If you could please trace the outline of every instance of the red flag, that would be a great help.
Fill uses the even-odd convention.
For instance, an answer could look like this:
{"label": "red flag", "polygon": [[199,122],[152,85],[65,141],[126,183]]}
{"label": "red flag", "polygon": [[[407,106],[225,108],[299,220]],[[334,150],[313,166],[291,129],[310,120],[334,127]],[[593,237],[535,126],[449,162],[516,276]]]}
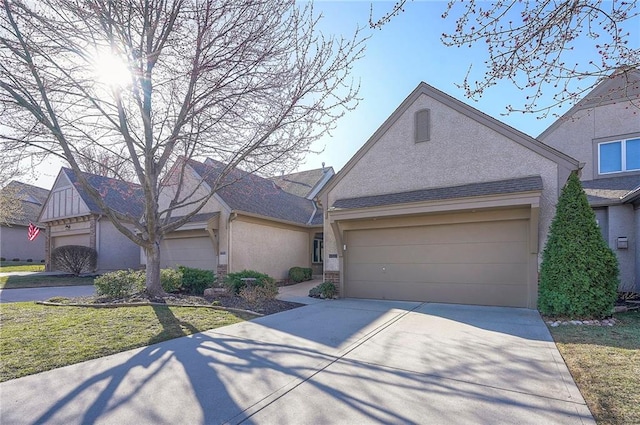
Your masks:
{"label": "red flag", "polygon": [[33,241],[36,239],[40,232],[40,229],[37,227],[32,224],[34,223],[30,223],[28,229],[28,239],[29,241]]}

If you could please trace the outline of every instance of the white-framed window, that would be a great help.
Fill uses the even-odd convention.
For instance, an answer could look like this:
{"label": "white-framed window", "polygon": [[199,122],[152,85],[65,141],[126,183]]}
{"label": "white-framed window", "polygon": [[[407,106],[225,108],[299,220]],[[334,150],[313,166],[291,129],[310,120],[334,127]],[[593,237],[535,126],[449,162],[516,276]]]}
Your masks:
{"label": "white-framed window", "polygon": [[640,170],[640,138],[636,138],[598,143],[598,174],[606,174]]}

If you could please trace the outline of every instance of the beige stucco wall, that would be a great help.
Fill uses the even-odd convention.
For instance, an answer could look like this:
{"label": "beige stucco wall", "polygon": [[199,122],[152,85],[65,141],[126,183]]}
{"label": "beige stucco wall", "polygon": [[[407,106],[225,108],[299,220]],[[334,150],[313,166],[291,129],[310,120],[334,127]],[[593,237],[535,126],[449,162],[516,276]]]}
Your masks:
{"label": "beige stucco wall", "polygon": [[230,243],[230,272],[236,272],[246,269],[255,270],[269,275],[278,280],[287,278],[289,269],[295,266],[310,267],[311,254],[308,229],[247,217],[239,216],[231,222],[230,229],[231,238]]}
{"label": "beige stucco wall", "polygon": [[[541,253],[554,212],[558,194],[558,167],[556,163],[515,142],[486,126],[425,95],[421,95],[381,137],[328,194],[327,206],[331,206],[337,199],[464,184],[537,175],[542,177],[544,189],[541,198],[539,236]],[[416,144],[413,140],[415,112],[426,107],[431,110],[431,141]],[[339,271],[339,259],[327,257],[331,254],[339,254],[329,223],[325,219],[325,271]]]}
{"label": "beige stucco wall", "polygon": [[[198,213],[199,214],[218,212],[220,215],[218,221],[219,228],[215,230],[216,236],[215,240],[217,256],[217,264],[223,265],[228,264],[228,225],[230,214],[228,207],[221,202],[217,195],[213,195],[206,203]],[[198,199],[208,194],[208,188],[205,184],[198,187],[199,177],[191,168],[187,167],[185,170],[182,192],[184,194],[194,192],[188,201]],[[171,200],[175,193],[175,187],[171,186],[165,186],[160,194],[159,201],[160,209],[166,208]],[[172,212],[172,216],[177,217],[190,213],[196,205],[189,205],[189,206],[178,208]],[[144,262],[144,253],[141,252],[141,258]]]}
{"label": "beige stucco wall", "polygon": [[[540,140],[549,145],[566,153],[584,163],[581,175],[581,180],[585,181],[609,177],[628,175],[627,173],[618,173],[599,176],[597,168],[597,143],[608,140],[617,140],[631,136],[637,137],[640,133],[640,118],[637,107],[629,101],[619,100],[618,102],[600,105],[594,107],[579,110],[567,117],[563,117],[548,130],[541,135]],[[640,251],[636,246],[638,239],[638,223],[634,224],[633,209],[631,205],[604,207],[607,215],[605,237],[618,258],[620,270],[621,288],[632,286],[635,281],[640,281]],[[624,250],[617,250],[616,240],[618,236],[628,236],[630,249]]]}
{"label": "beige stucco wall", "polygon": [[622,101],[615,103],[602,105],[594,108],[590,108],[577,111],[569,117],[561,117],[552,130],[542,134],[539,140],[567,154],[580,161],[585,163],[581,176],[581,180],[591,180],[597,178],[597,153],[594,146],[594,140],[599,141],[606,139],[615,140],[629,134],[640,132],[640,118],[637,113],[637,107],[632,105],[627,101]]}
{"label": "beige stucco wall", "polygon": [[34,241],[27,240],[27,226],[12,226],[0,226],[0,256],[9,260],[16,258],[23,260],[32,259],[34,263],[40,263],[45,257],[45,243],[46,237],[43,230]]}
{"label": "beige stucco wall", "polygon": [[[636,278],[636,235],[634,231],[634,223],[635,219],[633,205],[617,205],[608,207],[608,243],[615,253],[618,259],[620,274],[620,288],[627,290],[635,286]],[[617,249],[617,237],[628,237],[628,249]]]}
{"label": "beige stucco wall", "polygon": [[131,268],[136,269],[140,267],[139,247],[124,235],[107,219],[103,217],[97,222],[97,229],[96,240],[98,255],[98,271],[105,271]]}

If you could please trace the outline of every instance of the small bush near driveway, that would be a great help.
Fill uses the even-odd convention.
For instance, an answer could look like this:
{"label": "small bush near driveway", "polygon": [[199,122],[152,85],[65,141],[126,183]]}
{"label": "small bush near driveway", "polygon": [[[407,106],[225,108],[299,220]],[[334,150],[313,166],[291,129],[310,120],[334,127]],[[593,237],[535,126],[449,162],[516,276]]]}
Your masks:
{"label": "small bush near driveway", "polygon": [[67,245],[56,248],[52,251],[51,256],[53,267],[56,270],[67,272],[77,276],[83,273],[95,271],[97,266],[97,251],[94,249],[89,247],[77,245]]}
{"label": "small bush near driveway", "polygon": [[327,299],[331,299],[335,298],[338,294],[338,290],[335,284],[331,282],[323,282],[309,291],[309,297]]}

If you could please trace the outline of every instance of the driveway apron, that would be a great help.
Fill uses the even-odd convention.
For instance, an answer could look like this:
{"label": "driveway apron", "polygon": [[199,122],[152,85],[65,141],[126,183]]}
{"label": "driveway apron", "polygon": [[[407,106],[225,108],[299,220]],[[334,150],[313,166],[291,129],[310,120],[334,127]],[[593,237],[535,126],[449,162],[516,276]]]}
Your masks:
{"label": "driveway apron", "polygon": [[40,423],[63,424],[86,423],[125,424],[200,423],[295,424],[329,423],[540,424],[595,424],[537,311],[532,310],[404,302],[343,299],[323,302],[257,319],[0,384],[0,423]]}

